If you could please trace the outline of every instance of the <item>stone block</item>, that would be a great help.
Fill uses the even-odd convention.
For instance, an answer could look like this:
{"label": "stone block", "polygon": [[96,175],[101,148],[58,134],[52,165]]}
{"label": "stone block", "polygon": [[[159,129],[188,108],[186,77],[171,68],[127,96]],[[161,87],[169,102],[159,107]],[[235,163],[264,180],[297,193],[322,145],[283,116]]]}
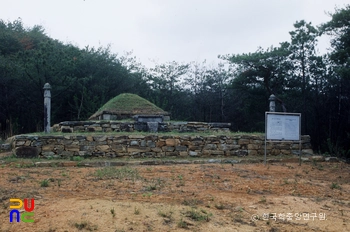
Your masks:
{"label": "stone block", "polygon": [[73,142],[74,141],[69,139],[71,138],[67,139],[60,140],[59,144],[66,145],[71,145]]}
{"label": "stone block", "polygon": [[206,150],[216,150],[217,149],[217,145],[215,144],[206,144],[203,149]]}
{"label": "stone block", "polygon": [[278,149],[272,149],[270,153],[272,155],[280,155],[281,153],[282,152]]}
{"label": "stone block", "polygon": [[178,139],[167,139],[165,140],[166,146],[171,146],[172,147],[176,146],[180,144],[180,140]]}
{"label": "stone block", "polygon": [[291,145],[291,149],[295,149],[293,150],[299,149],[299,144],[295,144],[295,143]]}
{"label": "stone block", "polygon": [[326,159],[322,156],[312,156],[311,159],[315,161],[323,161]]}
{"label": "stone block", "polygon": [[194,146],[192,145],[188,147],[188,149],[194,151],[198,150],[202,150],[202,146]]}
{"label": "stone block", "polygon": [[111,128],[114,129],[119,129],[120,127],[120,125],[118,124],[111,124]]}
{"label": "stone block", "polygon": [[78,155],[84,157],[89,156],[93,153],[92,152],[86,151],[80,151],[79,150]]}
{"label": "stone block", "polygon": [[220,155],[224,155],[225,153],[224,151],[214,150],[203,150],[202,153],[203,155],[208,156],[213,155],[215,156]]}
{"label": "stone block", "polygon": [[248,155],[251,156],[257,156],[258,154],[257,150],[248,150]]}
{"label": "stone block", "polygon": [[248,139],[239,139],[238,142],[239,145],[246,145],[250,143],[250,140]]}
{"label": "stone block", "polygon": [[24,140],[18,140],[20,141],[16,141],[15,144],[16,148],[18,146],[23,146],[24,145],[26,141]]}
{"label": "stone block", "polygon": [[[274,147],[271,143],[267,143],[266,148],[268,150],[270,150],[274,148]],[[263,145],[262,148],[265,149],[265,145]]]}
{"label": "stone block", "polygon": [[238,143],[238,141],[236,140],[231,139],[227,139],[226,141],[226,145],[227,144],[237,145]]}
{"label": "stone block", "polygon": [[134,140],[140,139],[144,139],[146,137],[143,135],[129,135],[129,137],[128,135],[129,139]]}
{"label": "stone block", "polygon": [[202,140],[194,140],[196,141],[192,141],[192,145],[197,146],[203,145],[204,143],[204,141]]}
{"label": "stone block", "polygon": [[220,144],[220,140],[216,137],[215,138],[209,137],[206,138],[207,142],[207,143],[216,144]]}
{"label": "stone block", "polygon": [[218,147],[219,150],[224,151],[231,150],[231,148],[230,150],[228,146],[230,145],[224,144],[219,144]]}
{"label": "stone block", "polygon": [[325,161],[330,162],[339,162],[339,159],[336,157],[327,157],[326,156]]}
{"label": "stone block", "polygon": [[179,152],[173,151],[175,152],[165,152],[165,156],[179,156]]}
{"label": "stone block", "polygon": [[64,161],[63,163],[62,161],[62,166],[65,167],[73,167],[77,166],[78,162],[74,161]]}
{"label": "stone block", "polygon": [[145,157],[155,157],[156,155],[156,153],[154,152],[146,152],[141,154]]}
{"label": "stone block", "polygon": [[184,146],[188,146],[192,145],[191,141],[187,140],[181,140],[180,145]]}
{"label": "stone block", "polygon": [[156,147],[156,143],[153,141],[149,140],[148,142],[147,140],[147,146],[152,148],[155,147]]}
{"label": "stone block", "polygon": [[175,147],[171,146],[165,146],[161,148],[163,150],[161,151],[168,152],[173,152],[175,149]]}
{"label": "stone block", "polygon": [[177,151],[187,151],[187,147],[185,146],[176,146],[175,149]]}
{"label": "stone block", "polygon": [[314,154],[312,149],[302,149],[302,153],[304,154],[313,155]]}
{"label": "stone block", "polygon": [[93,151],[95,148],[95,146],[91,145],[81,145],[79,149],[81,151]]}
{"label": "stone block", "polygon": [[179,151],[179,156],[183,157],[187,157],[188,156],[188,152],[186,151],[181,151],[180,153]]}
{"label": "stone block", "polygon": [[233,155],[236,156],[242,156],[240,157],[244,156],[247,156],[248,155],[248,151],[246,150],[235,150],[237,151],[233,151]]}
{"label": "stone block", "polygon": [[291,154],[299,156],[300,153],[299,150],[291,150],[291,152],[290,150]]}
{"label": "stone block", "polygon": [[114,139],[113,142],[113,144],[117,144],[128,145],[129,141],[128,139]]}
{"label": "stone block", "polygon": [[107,140],[107,136],[103,135],[99,136],[93,136],[93,140],[95,141],[102,142]]}
{"label": "stone block", "polygon": [[122,152],[126,152],[127,150],[127,149],[125,145],[116,144],[112,144],[111,147],[112,150],[119,153]]}
{"label": "stone block", "polygon": [[22,147],[18,147],[15,149],[15,153],[17,157],[22,158],[34,158],[38,157],[39,153],[37,148],[35,147],[24,146]]}
{"label": "stone block", "polygon": [[55,145],[53,151],[56,153],[60,153],[64,150],[64,146],[62,145]]}
{"label": "stone block", "polygon": [[114,152],[115,157],[123,157],[128,155],[128,153],[124,152]]}
{"label": "stone block", "polygon": [[238,149],[240,148],[240,145],[226,144],[218,144],[218,146],[219,150],[226,151],[228,151]]}
{"label": "stone block", "polygon": [[36,167],[52,167],[52,162],[37,162],[35,163]]}
{"label": "stone block", "polygon": [[158,136],[156,135],[147,135],[147,137],[146,135],[144,139],[147,141],[154,141],[158,140]]}
{"label": "stone block", "polygon": [[93,152],[92,155],[92,156],[97,157],[104,157],[105,156],[105,152],[99,151],[95,151],[97,152]]}
{"label": "stone block", "polygon": [[166,145],[166,142],[162,140],[158,141],[156,143],[157,148],[158,147],[162,147]]}
{"label": "stone block", "polygon": [[97,126],[95,127],[87,127],[89,128],[93,128],[94,130],[94,132],[103,132],[103,128],[101,126]]}
{"label": "stone block", "polygon": [[61,126],[61,132],[64,133],[73,133],[73,128],[72,128],[69,126]]}
{"label": "stone block", "polygon": [[301,136],[302,142],[303,143],[309,143],[311,141],[311,137],[308,135],[303,135]]}
{"label": "stone block", "polygon": [[31,146],[38,147],[40,146],[40,148],[43,144],[43,142],[39,140],[34,140],[33,142],[32,140]]}
{"label": "stone block", "polygon": [[66,151],[72,151],[79,152],[80,150],[80,146],[78,145],[66,145],[65,148]]}
{"label": "stone block", "polygon": [[150,149],[152,150],[151,151],[159,153],[163,151],[162,150],[160,147],[154,147]]}
{"label": "stone block", "polygon": [[165,157],[165,152],[158,152],[160,153],[157,152],[155,157],[158,158]]}
{"label": "stone block", "polygon": [[147,145],[146,140],[141,140],[140,142],[140,146],[143,147],[145,147]]}
{"label": "stone block", "polygon": [[8,143],[4,143],[6,144],[1,144],[1,150],[3,150],[7,151],[11,149],[11,145]]}
{"label": "stone block", "polygon": [[114,130],[110,128],[103,128],[103,131],[107,133],[110,132],[112,132]]}
{"label": "stone block", "polygon": [[253,140],[255,139],[251,140],[251,142],[249,143],[256,144],[263,144],[264,142],[264,140]]}
{"label": "stone block", "polygon": [[131,140],[130,143],[131,146],[138,146],[139,144],[140,143],[136,140]]}
{"label": "stone block", "polygon": [[42,151],[53,151],[55,146],[56,145],[50,144],[46,145],[43,145],[42,147]]}
{"label": "stone block", "polygon": [[127,148],[127,152],[132,153],[147,152],[149,152],[151,149],[148,147],[137,147],[139,146],[131,147],[131,146]]}
{"label": "stone block", "polygon": [[116,153],[114,152],[108,151],[110,152],[106,152],[105,155],[105,157],[113,158],[117,157]]}
{"label": "stone block", "polygon": [[247,149],[250,150],[256,150],[260,148],[260,146],[256,144],[248,144]]}
{"label": "stone block", "polygon": [[133,124],[127,123],[121,123],[120,126],[120,131],[125,131],[129,132],[133,131]]}
{"label": "stone block", "polygon": [[74,155],[74,152],[70,151],[61,151],[63,152],[58,155],[61,155],[63,157],[70,157]]}
{"label": "stone block", "polygon": [[55,153],[51,151],[46,151],[41,153],[43,157],[47,158],[51,158],[55,157]]}
{"label": "stone block", "polygon": [[290,155],[291,154],[291,150],[287,149],[289,150],[282,149],[280,152],[282,153],[280,154],[286,155]]}
{"label": "stone block", "polygon": [[106,152],[110,150],[110,149],[109,145],[98,145],[100,146],[96,146],[96,148],[99,152],[100,151]]}
{"label": "stone block", "polygon": [[290,145],[286,144],[278,144],[278,142],[275,146],[275,148],[282,150],[286,150],[290,149]]}
{"label": "stone block", "polygon": [[83,126],[74,126],[73,129],[73,131],[78,132],[84,132],[85,131],[85,127]]}
{"label": "stone block", "polygon": [[189,156],[194,157],[200,156],[198,155],[200,154],[196,151],[190,151],[188,152]]}

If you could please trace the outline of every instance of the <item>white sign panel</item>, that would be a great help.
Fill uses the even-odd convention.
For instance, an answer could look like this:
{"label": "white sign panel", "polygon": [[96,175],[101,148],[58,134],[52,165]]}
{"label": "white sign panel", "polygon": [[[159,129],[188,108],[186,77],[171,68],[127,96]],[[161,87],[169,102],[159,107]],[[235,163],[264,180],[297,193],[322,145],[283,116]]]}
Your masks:
{"label": "white sign panel", "polygon": [[266,139],[271,140],[300,140],[300,114],[291,114],[271,113],[266,113]]}

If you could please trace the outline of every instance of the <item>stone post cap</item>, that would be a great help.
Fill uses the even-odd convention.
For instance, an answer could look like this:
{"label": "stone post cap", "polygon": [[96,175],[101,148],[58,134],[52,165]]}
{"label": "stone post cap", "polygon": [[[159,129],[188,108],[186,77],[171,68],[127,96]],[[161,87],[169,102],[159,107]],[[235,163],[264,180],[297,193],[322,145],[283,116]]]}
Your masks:
{"label": "stone post cap", "polygon": [[43,88],[45,90],[50,90],[51,88],[50,84],[48,83],[46,83]]}
{"label": "stone post cap", "polygon": [[269,98],[270,101],[274,101],[276,98],[274,94],[271,94]]}

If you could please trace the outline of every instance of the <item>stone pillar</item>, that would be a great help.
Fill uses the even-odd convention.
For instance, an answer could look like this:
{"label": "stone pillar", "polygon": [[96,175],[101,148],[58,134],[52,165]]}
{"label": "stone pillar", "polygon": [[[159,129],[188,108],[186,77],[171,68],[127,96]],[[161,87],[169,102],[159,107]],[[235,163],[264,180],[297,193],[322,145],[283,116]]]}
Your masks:
{"label": "stone pillar", "polygon": [[46,83],[44,86],[44,122],[44,132],[46,133],[50,133],[50,125],[51,107],[51,87],[49,83]]}
{"label": "stone pillar", "polygon": [[269,99],[270,103],[269,106],[269,110],[270,112],[274,112],[276,111],[276,107],[275,102],[276,98],[274,94],[273,94],[271,95],[270,95]]}

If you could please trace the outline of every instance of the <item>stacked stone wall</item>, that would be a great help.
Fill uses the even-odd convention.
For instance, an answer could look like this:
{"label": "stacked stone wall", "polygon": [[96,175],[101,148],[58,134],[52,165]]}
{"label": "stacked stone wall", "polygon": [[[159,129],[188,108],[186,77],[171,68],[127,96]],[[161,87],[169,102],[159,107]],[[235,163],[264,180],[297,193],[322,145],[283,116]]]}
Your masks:
{"label": "stacked stone wall", "polygon": [[[102,134],[97,135],[54,135],[46,136],[24,135],[20,135],[12,137],[12,148],[16,155],[20,157],[62,158],[69,158],[73,156],[104,158],[129,157],[135,158],[142,157],[213,157],[217,156],[221,157],[238,156],[255,156],[264,155],[264,135],[230,135],[190,136],[186,135],[180,136],[167,136],[154,134],[146,135],[139,135],[130,133],[123,135]],[[288,155],[299,154],[299,142],[285,142],[275,143],[268,143],[266,148],[268,155]],[[302,153],[313,154],[311,147],[309,136],[302,136]]]}
{"label": "stacked stone wall", "polygon": [[[105,120],[103,121],[70,121],[62,122],[53,126],[53,131],[58,132],[70,133],[75,132],[125,132],[144,131],[148,130],[147,126],[147,122],[122,121],[108,120],[110,121]],[[229,132],[230,123],[216,123],[194,122],[163,122],[158,124],[158,132],[168,132],[172,131],[183,132]]]}

